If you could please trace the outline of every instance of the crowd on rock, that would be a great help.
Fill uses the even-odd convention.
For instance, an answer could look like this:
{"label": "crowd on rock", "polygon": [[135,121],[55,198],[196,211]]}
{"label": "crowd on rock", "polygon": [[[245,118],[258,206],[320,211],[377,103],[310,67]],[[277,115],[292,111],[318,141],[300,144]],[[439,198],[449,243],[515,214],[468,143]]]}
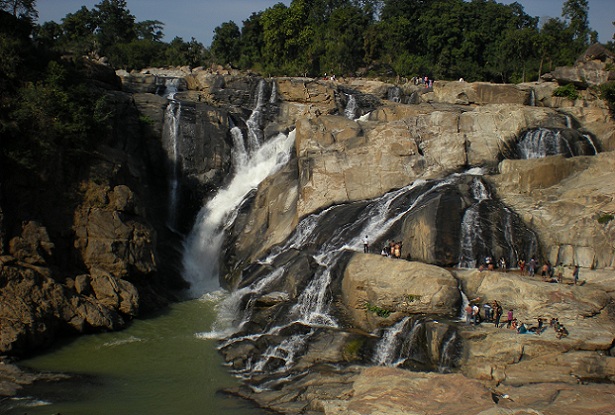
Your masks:
{"label": "crowd on rock", "polygon": [[[540,266],[536,259],[533,256],[530,260],[526,262],[525,259],[521,259],[516,263],[521,274],[533,277],[537,275],[541,276],[544,282],[555,283],[563,283],[563,279],[565,270],[563,263],[561,261],[555,268],[548,259]],[[496,262],[491,256],[487,256],[484,261],[479,267],[480,272],[486,270],[493,271],[497,269],[502,272],[508,272],[509,268],[506,260],[503,256]],[[579,266],[575,264],[572,273],[573,285],[579,285]]]}
{"label": "crowd on rock", "polygon": [[[503,308],[497,300],[482,305],[483,311],[483,316],[481,313],[480,298],[476,298],[468,303],[464,309],[466,321],[467,324],[477,325],[483,323],[493,323],[496,328],[504,328],[516,331],[519,334],[535,334],[540,335],[548,328],[544,325],[546,320],[538,316],[536,325],[529,325],[515,318],[513,309],[509,309],[506,313],[506,320],[502,322]],[[567,328],[559,322],[559,318],[551,318],[548,326],[554,330],[558,339],[569,336]]]}

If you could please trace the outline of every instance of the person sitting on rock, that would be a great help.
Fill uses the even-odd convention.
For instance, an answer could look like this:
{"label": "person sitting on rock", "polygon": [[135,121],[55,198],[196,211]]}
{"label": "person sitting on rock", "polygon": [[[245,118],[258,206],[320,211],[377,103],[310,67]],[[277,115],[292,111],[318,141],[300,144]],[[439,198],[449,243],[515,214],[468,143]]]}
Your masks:
{"label": "person sitting on rock", "polygon": [[520,323],[517,329],[517,333],[520,334],[527,334],[528,332],[528,330],[525,324],[526,323],[522,323],[524,322]]}
{"label": "person sitting on rock", "polygon": [[556,335],[557,338],[560,339],[563,337],[567,337],[569,334],[568,330],[563,326],[565,325],[560,325]]}

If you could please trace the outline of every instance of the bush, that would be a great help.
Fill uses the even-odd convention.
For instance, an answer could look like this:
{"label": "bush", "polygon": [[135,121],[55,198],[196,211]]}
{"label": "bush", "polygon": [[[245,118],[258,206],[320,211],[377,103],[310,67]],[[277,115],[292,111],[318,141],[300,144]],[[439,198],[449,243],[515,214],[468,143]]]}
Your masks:
{"label": "bush", "polygon": [[560,97],[568,98],[569,99],[574,100],[578,99],[580,95],[579,94],[576,88],[573,84],[567,84],[567,85],[556,88],[553,93],[553,96]]}
{"label": "bush", "polygon": [[613,220],[615,217],[613,214],[603,214],[599,216],[597,220],[599,224],[606,224]]}
{"label": "bush", "polygon": [[615,81],[611,81],[601,85],[600,88],[600,97],[607,102],[611,111],[615,111]]}

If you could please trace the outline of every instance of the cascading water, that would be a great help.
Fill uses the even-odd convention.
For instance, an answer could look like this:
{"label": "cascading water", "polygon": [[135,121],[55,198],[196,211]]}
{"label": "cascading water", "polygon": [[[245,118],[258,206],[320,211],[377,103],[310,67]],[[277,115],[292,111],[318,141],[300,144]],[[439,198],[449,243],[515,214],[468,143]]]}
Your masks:
{"label": "cascading water", "polygon": [[472,197],[476,202],[465,211],[461,225],[461,238],[460,257],[458,267],[463,268],[476,268],[479,259],[478,257],[477,246],[485,247],[487,245],[485,241],[480,223],[481,219],[480,208],[482,202],[491,198],[491,197],[484,183],[477,177],[472,180],[470,188]]}
{"label": "cascading water", "polygon": [[[260,80],[257,89],[256,100],[256,104],[249,118],[246,122],[248,129],[248,150],[252,152],[259,148],[264,139],[264,135],[262,130],[263,114],[267,102],[265,97],[267,84],[265,80]],[[273,92],[271,96],[273,97]]]}
{"label": "cascading water", "polygon": [[508,267],[515,267],[520,258],[529,258],[538,252],[538,240],[535,234],[527,229],[515,213],[492,196],[484,182],[480,176],[475,176],[470,183],[470,192],[474,203],[465,210],[461,224],[459,258],[457,266],[461,268],[475,268],[487,257],[503,257],[506,261]]}
{"label": "cascading water", "polygon": [[[562,129],[552,128],[537,128],[526,131],[520,138],[516,146],[517,156],[512,158],[529,159],[543,158],[549,156],[561,154],[566,157],[570,157],[582,155],[593,155],[598,154],[598,150],[591,137],[587,134],[582,134],[576,130],[569,128]],[[567,124],[570,119],[567,115]]]}
{"label": "cascading water", "polygon": [[177,210],[179,198],[180,162],[179,144],[180,138],[180,129],[181,103],[175,100],[173,95],[171,95],[165,113],[163,128],[163,138],[169,159],[170,166],[169,185],[169,196],[168,219],[167,223],[170,228],[175,228],[177,223]]}
{"label": "cascading water", "polygon": [[182,261],[184,273],[184,279],[190,284],[189,295],[195,298],[219,288],[219,258],[225,230],[232,225],[237,209],[251,190],[255,188],[266,178],[278,170],[288,162],[291,149],[294,143],[295,132],[293,131],[287,135],[281,134],[267,141],[248,158],[237,157],[237,160],[245,160],[245,164],[236,166],[235,173],[228,185],[217,193],[198,213],[194,227],[186,239]]}
{"label": "cascading water", "polygon": [[372,360],[374,364],[381,366],[396,366],[399,361],[398,358],[402,340],[403,340],[402,336],[405,336],[407,330],[407,326],[411,321],[410,317],[406,317],[394,325],[385,330],[381,338],[376,347],[376,351]]}
{"label": "cascading water", "polygon": [[345,117],[351,120],[355,120],[357,117],[358,104],[354,95],[350,94],[348,95],[347,96],[347,104],[345,109],[344,112]]}
{"label": "cascading water", "polygon": [[[542,128],[528,131],[519,143],[519,149],[522,159],[528,159],[543,158],[550,155],[564,154],[573,155],[572,150],[567,140],[562,136],[558,130],[554,130]],[[566,152],[561,151],[565,148]]]}
{"label": "cascading water", "polygon": [[[278,333],[303,327],[301,335],[292,335],[279,342],[270,345],[264,353],[251,356],[238,374],[247,378],[263,371],[284,372],[293,365],[294,360],[307,345],[313,335],[322,327],[338,328],[337,320],[331,315],[331,285],[335,267],[346,253],[354,251],[362,251],[362,237],[367,234],[375,240],[382,239],[394,226],[399,226],[404,217],[415,209],[421,209],[421,201],[451,183],[446,180],[437,182],[418,181],[411,185],[385,195],[372,201],[351,203],[346,205],[338,205],[307,217],[299,223],[295,231],[283,246],[275,247],[269,256],[259,261],[262,266],[275,269],[282,267],[287,273],[288,262],[281,258],[286,252],[297,251],[310,256],[317,266],[305,288],[294,301],[290,300],[287,308],[276,322],[257,333],[244,333],[240,329],[246,322],[239,323],[236,335],[227,340],[220,348],[246,340],[253,341],[255,335],[259,338],[263,336],[279,337]],[[275,284],[260,286],[260,296],[277,290]],[[335,222],[335,231],[329,227]],[[282,281],[287,278],[277,278]]]}

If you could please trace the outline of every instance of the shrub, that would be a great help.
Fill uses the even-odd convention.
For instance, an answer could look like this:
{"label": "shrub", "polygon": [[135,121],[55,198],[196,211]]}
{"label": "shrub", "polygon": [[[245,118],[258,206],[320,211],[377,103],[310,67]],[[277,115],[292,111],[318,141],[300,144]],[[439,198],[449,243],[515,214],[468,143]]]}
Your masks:
{"label": "shrub", "polygon": [[367,302],[365,304],[365,308],[369,311],[374,313],[380,317],[385,318],[389,317],[392,311],[380,307],[376,305],[372,305],[371,303]]}
{"label": "shrub", "polygon": [[553,93],[553,96],[560,97],[568,98],[569,99],[574,100],[578,99],[580,95],[579,94],[576,88],[573,84],[567,84],[567,85],[556,88]]}
{"label": "shrub", "polygon": [[611,111],[615,111],[615,81],[611,81],[601,85],[600,88],[600,97],[607,102]]}
{"label": "shrub", "polygon": [[597,220],[599,224],[606,224],[613,220],[615,217],[613,214],[603,214],[599,216]]}

